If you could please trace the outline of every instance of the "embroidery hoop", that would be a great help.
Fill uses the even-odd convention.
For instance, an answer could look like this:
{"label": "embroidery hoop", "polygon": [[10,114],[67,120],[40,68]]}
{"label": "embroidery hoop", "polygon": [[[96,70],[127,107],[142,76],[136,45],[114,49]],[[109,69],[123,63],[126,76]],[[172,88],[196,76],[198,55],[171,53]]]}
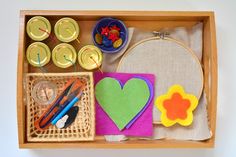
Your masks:
{"label": "embroidery hoop", "polygon": [[[149,62],[145,58],[150,52],[150,51],[146,52],[144,52],[148,54],[143,58],[141,59],[145,62],[139,62],[140,60],[135,64],[134,61],[128,61],[129,59],[128,60],[129,55],[133,55],[130,59],[135,58],[134,55],[136,49],[140,46],[142,47],[143,44],[148,43],[153,41],[164,42],[173,43],[174,46],[175,44],[176,49],[181,48],[182,48],[182,52],[177,52],[179,53],[183,53],[179,55],[186,55],[186,61],[193,62],[192,65],[195,69],[193,69],[193,71],[184,72],[188,74],[191,74],[187,76],[194,77],[191,79],[186,79],[186,84],[184,83],[179,83],[172,80],[169,82],[176,82],[173,84],[179,84],[183,86],[185,88],[186,92],[193,94],[199,99],[201,96],[203,89],[203,81],[204,83],[203,70],[201,64],[199,60],[192,49],[180,41],[177,40],[166,36],[169,35],[165,32],[153,32],[157,36],[144,39],[136,43],[129,48],[122,57],[118,64],[116,71],[117,72],[121,72],[142,73],[153,73],[156,75],[155,90],[155,95],[154,99],[155,99],[159,96],[166,93],[171,85],[163,85],[164,80],[165,76],[161,78],[159,76],[160,82],[157,78],[161,72],[162,73],[164,72],[159,69],[149,71],[149,68],[147,71],[143,71],[139,69],[138,71],[132,70],[126,67],[136,68],[138,64],[138,67],[143,66],[145,67]],[[160,124],[160,111],[155,107],[154,106],[153,115],[153,123],[156,124]],[[187,84],[191,84],[191,83],[193,79],[196,75],[197,75],[197,83],[192,85],[195,88],[191,87],[185,85]],[[157,45],[156,44],[154,49],[161,51],[159,49],[164,47],[157,47],[163,45],[161,44]],[[159,93],[159,86],[167,86],[165,87],[161,87],[162,89],[166,88],[166,89],[165,93],[163,90]],[[176,56],[171,59],[179,59]],[[174,52],[167,52],[170,53],[177,53],[173,51]],[[165,67],[163,64],[162,66],[158,66],[161,67]],[[142,51],[148,51],[143,49],[142,49]],[[154,52],[152,52],[151,51],[153,57]],[[170,70],[171,71],[173,69],[169,69],[166,71]],[[130,65],[129,62],[133,62]],[[189,89],[189,88],[194,88],[190,90]],[[156,58],[154,57],[154,59],[158,59]],[[162,55],[165,53],[161,54]]]}

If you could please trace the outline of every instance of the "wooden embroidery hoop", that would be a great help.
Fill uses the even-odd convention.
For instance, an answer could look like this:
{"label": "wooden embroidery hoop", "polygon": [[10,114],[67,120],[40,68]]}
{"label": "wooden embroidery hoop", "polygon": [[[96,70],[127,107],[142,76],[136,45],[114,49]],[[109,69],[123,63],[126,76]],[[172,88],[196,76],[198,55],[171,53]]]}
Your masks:
{"label": "wooden embroidery hoop", "polygon": [[[136,43],[129,48],[122,57],[118,64],[116,71],[118,72],[132,72],[137,73],[137,71],[126,71],[124,69],[126,69],[124,64],[123,64],[128,55],[132,54],[130,53],[135,53],[133,50],[142,44],[146,42],[156,40],[160,41],[164,41],[173,42],[174,44],[179,46],[183,48],[185,51],[186,52],[191,55],[192,59],[195,61],[197,68],[199,71],[195,73],[199,73],[199,75],[198,77],[200,81],[199,81],[200,83],[197,91],[195,95],[199,100],[202,94],[204,77],[203,76],[203,70],[201,64],[199,60],[195,54],[193,50],[180,41],[177,40],[166,36],[168,35],[168,34],[164,32],[152,32],[156,34],[156,35],[157,36],[144,39]],[[152,123],[156,124],[160,124],[160,122],[159,120],[155,120],[157,118],[154,118],[154,122]],[[155,94],[154,100],[160,95],[158,95]],[[124,65],[124,67],[123,69],[124,71],[122,71],[121,66]],[[133,64],[133,67],[135,67],[135,64]],[[169,89],[166,89],[166,93],[168,90]],[[157,85],[157,80],[156,83]],[[164,94],[163,92],[162,94]]]}

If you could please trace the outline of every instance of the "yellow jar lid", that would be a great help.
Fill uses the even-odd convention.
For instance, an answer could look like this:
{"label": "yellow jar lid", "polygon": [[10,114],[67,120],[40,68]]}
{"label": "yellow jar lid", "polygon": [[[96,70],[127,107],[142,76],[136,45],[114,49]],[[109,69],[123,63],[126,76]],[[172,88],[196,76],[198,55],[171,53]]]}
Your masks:
{"label": "yellow jar lid", "polygon": [[49,37],[49,35],[51,32],[51,25],[49,21],[44,17],[40,16],[36,16],[32,18],[27,22],[26,30],[28,35],[31,39],[32,39],[36,41],[41,41]]}
{"label": "yellow jar lid", "polygon": [[61,68],[67,68],[71,66],[72,65],[74,64],[71,64],[76,62],[76,51],[72,45],[66,43],[62,43],[58,45],[53,49],[52,53],[52,57],[53,63],[57,66]]}
{"label": "yellow jar lid", "polygon": [[51,54],[49,47],[45,44],[41,42],[36,42],[32,43],[32,44],[28,46],[26,53],[27,59],[28,61],[32,66],[39,67],[46,65],[50,60]]}
{"label": "yellow jar lid", "polygon": [[56,22],[58,23],[55,24],[54,31],[56,36],[60,41],[65,42],[70,42],[78,38],[79,32],[79,26],[78,24],[74,19],[66,17],[67,18],[63,18]]}
{"label": "yellow jar lid", "polygon": [[79,52],[78,55],[78,60],[81,67],[87,70],[90,70],[95,69],[101,66],[102,62],[102,54],[99,48],[93,45],[87,45],[83,47],[82,47]]}

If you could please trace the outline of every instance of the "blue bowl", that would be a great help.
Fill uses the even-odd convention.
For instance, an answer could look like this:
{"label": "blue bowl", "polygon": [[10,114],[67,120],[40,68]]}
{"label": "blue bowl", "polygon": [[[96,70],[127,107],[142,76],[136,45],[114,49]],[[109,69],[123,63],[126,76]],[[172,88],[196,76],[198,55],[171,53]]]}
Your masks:
{"label": "blue bowl", "polygon": [[[103,18],[99,20],[95,26],[92,33],[94,45],[95,45],[100,48],[102,52],[107,53],[116,53],[120,51],[127,43],[128,39],[128,32],[127,28],[123,22],[117,19],[111,18]],[[95,40],[95,36],[97,33],[101,34],[101,28],[104,27],[109,26],[107,27],[113,26],[115,25],[120,28],[120,38],[121,38],[123,42],[121,46],[117,48],[115,48],[111,45],[110,47],[107,47],[102,44],[101,45],[97,44]]]}

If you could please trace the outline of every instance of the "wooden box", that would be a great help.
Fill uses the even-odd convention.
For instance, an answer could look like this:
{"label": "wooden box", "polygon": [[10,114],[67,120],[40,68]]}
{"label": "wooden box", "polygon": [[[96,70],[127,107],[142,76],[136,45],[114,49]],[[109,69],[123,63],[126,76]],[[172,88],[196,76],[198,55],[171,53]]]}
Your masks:
{"label": "wooden box", "polygon": [[[92,148],[201,148],[214,147],[216,122],[217,89],[217,59],[216,36],[214,14],[213,12],[184,12],[150,11],[43,11],[45,10],[31,11],[20,11],[20,22],[19,43],[18,60],[17,83],[17,110],[18,126],[19,148],[57,148],[74,147],[79,148],[83,147]],[[131,26],[148,30],[158,30],[165,27],[171,28],[179,26],[190,27],[200,21],[204,23],[203,34],[203,59],[204,83],[204,87],[207,95],[208,107],[209,126],[213,135],[211,139],[204,141],[190,141],[168,140],[138,140],[132,139],[128,141],[118,142],[107,142],[101,137],[96,136],[95,141],[81,142],[68,142],[64,143],[58,142],[45,142],[41,143],[33,142],[28,142],[26,136],[26,107],[24,101],[24,88],[23,79],[26,73],[31,73],[38,72],[38,69],[28,65],[25,55],[25,51],[31,40],[27,35],[25,29],[27,20],[36,15],[46,16],[53,25],[59,19],[66,16],[71,17],[79,21],[81,30],[80,40],[83,41],[80,45],[76,47],[77,51],[84,45],[92,43],[91,32],[95,23],[99,18],[107,16],[118,18],[124,21],[128,27]],[[66,69],[61,69],[50,63],[46,66],[49,72],[66,72],[73,71],[73,68]],[[55,46],[48,39],[45,40],[51,49]],[[76,44],[74,41],[72,44]]]}

